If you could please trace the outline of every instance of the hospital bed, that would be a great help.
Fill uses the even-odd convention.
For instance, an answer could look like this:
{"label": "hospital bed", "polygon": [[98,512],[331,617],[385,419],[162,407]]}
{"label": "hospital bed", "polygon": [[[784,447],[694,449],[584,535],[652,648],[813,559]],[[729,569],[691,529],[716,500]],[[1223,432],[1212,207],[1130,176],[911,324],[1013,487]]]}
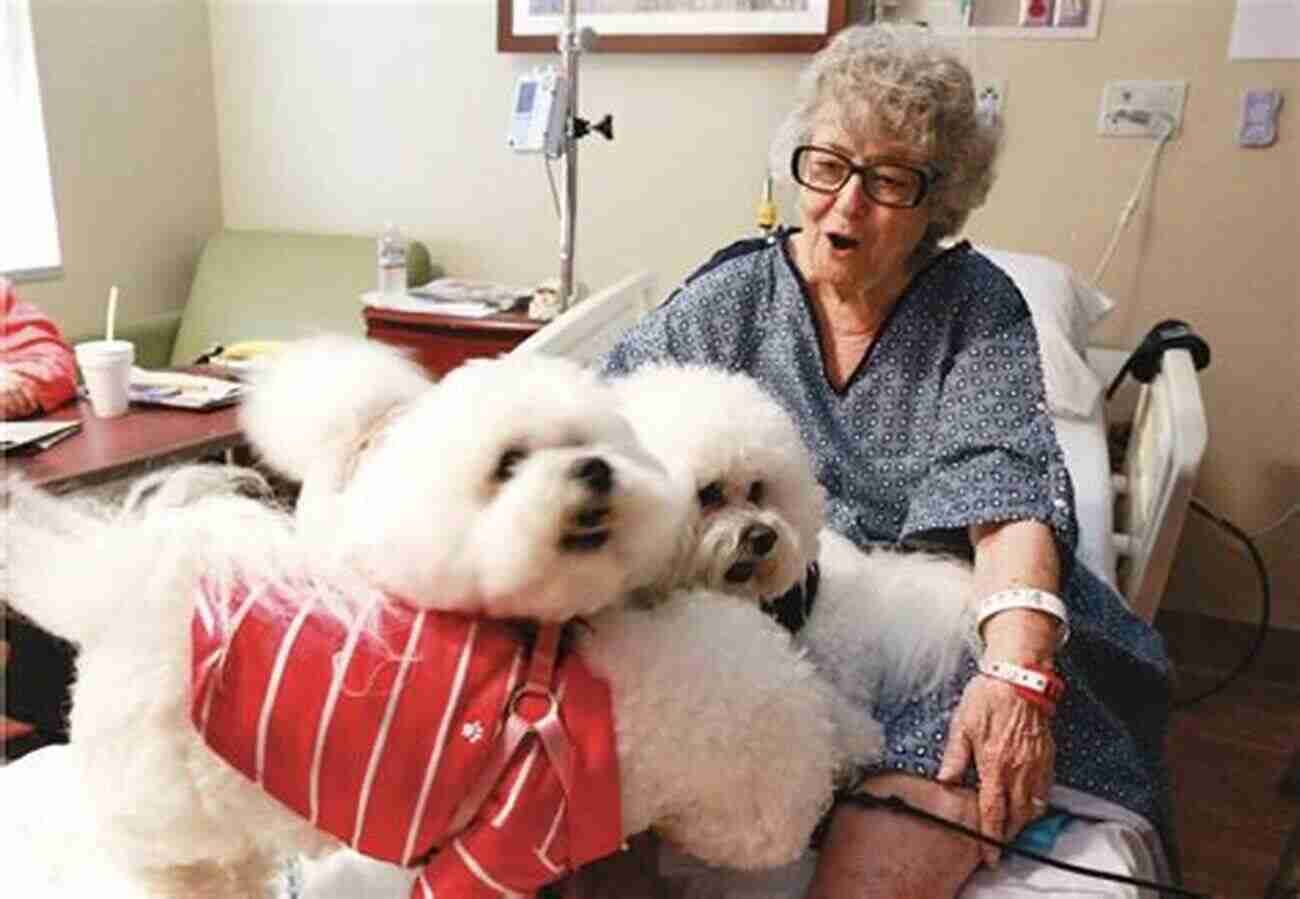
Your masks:
{"label": "hospital bed", "polygon": [[[1139,388],[1131,438],[1120,471],[1111,473],[1103,386],[1121,366],[1126,353],[1087,347],[1089,329],[1110,309],[1110,302],[1080,282],[1067,268],[1042,257],[989,250],[984,250],[1013,277],[1029,304],[1039,333],[1049,403],[1075,488],[1080,528],[1079,559],[1116,587],[1133,612],[1151,621],[1159,605],[1206,442],[1206,425],[1196,372],[1186,350],[1169,351],[1155,380]],[[87,816],[78,812],[75,747],[48,747],[0,770],[0,789],[7,811],[0,819],[0,877],[27,899],[91,893],[125,899],[135,896],[114,877]],[[513,352],[561,355],[589,362],[605,352],[624,331],[663,298],[654,275],[637,271],[578,304],[524,342]],[[1122,809],[1058,786],[1051,796],[1053,803],[1107,822],[1057,845],[1062,860],[1167,881],[1170,874],[1149,825]],[[307,881],[284,891],[317,899],[405,896],[408,882],[401,871],[342,854],[307,871]],[[966,899],[1023,895],[1143,895],[1010,858],[995,873],[977,873],[963,894]]]}

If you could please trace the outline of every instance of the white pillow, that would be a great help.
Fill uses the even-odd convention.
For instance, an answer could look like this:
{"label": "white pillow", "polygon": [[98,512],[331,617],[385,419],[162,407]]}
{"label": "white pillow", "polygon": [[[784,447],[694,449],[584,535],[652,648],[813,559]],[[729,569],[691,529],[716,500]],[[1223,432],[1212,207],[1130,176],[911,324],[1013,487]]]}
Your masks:
{"label": "white pillow", "polygon": [[1048,405],[1054,414],[1083,419],[1091,418],[1104,387],[1085,359],[1091,328],[1111,311],[1115,302],[1084,282],[1068,266],[1046,257],[978,247],[980,251],[1006,273],[1018,287],[1028,305],[1038,337]]}

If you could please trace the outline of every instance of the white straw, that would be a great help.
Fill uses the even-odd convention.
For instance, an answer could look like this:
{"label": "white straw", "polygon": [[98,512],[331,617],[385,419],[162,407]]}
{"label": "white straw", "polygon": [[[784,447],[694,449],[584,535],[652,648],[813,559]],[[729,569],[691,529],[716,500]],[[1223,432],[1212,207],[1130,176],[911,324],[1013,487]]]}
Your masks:
{"label": "white straw", "polygon": [[108,304],[106,326],[106,339],[110,341],[114,339],[114,330],[118,293],[118,289],[117,285],[113,285],[110,290]]}

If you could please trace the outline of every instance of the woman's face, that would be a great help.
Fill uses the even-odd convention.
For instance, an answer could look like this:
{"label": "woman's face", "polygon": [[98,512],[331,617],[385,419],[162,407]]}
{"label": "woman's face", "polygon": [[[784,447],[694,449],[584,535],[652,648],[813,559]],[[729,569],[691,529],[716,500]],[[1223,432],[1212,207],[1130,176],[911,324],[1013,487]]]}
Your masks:
{"label": "woman's face", "polygon": [[[895,299],[910,278],[908,263],[931,221],[926,203],[909,209],[880,205],[866,195],[859,175],[855,175],[835,194],[825,194],[800,186],[799,191],[800,217],[803,230],[796,238],[797,256],[804,277],[813,288],[832,286],[842,298]],[[810,143],[836,150],[860,165],[878,159],[906,162],[925,168],[929,160],[907,145],[885,141],[855,139],[832,119],[823,118],[813,131]]]}

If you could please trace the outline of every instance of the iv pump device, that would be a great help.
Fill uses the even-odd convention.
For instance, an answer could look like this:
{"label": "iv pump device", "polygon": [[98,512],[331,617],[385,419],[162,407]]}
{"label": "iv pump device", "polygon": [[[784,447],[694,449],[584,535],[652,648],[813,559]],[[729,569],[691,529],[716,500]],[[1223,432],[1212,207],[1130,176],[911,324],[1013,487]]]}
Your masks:
{"label": "iv pump device", "polygon": [[554,66],[547,66],[519,76],[515,84],[510,125],[506,143],[516,153],[544,153],[547,158],[559,158],[564,150],[568,95],[565,79]]}

